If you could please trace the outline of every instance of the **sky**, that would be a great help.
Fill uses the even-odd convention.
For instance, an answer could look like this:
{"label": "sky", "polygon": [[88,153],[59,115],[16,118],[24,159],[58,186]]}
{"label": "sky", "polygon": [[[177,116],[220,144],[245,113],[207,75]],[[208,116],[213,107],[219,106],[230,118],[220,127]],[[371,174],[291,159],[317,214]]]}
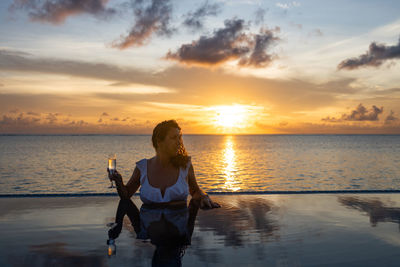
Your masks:
{"label": "sky", "polygon": [[0,134],[150,134],[155,125],[163,120],[176,119],[185,134],[400,134],[400,1],[389,0],[377,1],[364,0],[328,1],[311,0],[287,1],[235,0],[202,0],[198,1],[164,0],[5,0],[0,3]]}

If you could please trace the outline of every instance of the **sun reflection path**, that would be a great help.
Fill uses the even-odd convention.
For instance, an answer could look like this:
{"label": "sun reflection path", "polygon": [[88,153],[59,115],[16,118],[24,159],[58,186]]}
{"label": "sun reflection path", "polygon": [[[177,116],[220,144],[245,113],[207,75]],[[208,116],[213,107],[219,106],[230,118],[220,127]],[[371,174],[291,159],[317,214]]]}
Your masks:
{"label": "sun reflection path", "polygon": [[226,136],[225,143],[225,148],[223,152],[224,160],[224,175],[226,180],[225,181],[223,188],[232,191],[237,191],[241,189],[238,182],[236,180],[237,166],[236,162],[236,158],[234,146],[234,141],[232,136]]}

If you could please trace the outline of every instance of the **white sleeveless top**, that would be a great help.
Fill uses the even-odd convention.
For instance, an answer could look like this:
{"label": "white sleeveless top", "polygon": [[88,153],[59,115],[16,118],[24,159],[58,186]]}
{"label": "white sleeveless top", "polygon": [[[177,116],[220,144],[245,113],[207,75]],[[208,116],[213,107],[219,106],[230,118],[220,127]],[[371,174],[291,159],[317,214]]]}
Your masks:
{"label": "white sleeveless top", "polygon": [[161,193],[161,189],[151,186],[148,180],[147,173],[147,159],[143,159],[135,163],[137,167],[140,171],[140,185],[141,183],[140,192],[140,197],[143,203],[147,204],[156,203],[164,203],[172,201],[181,200],[186,200],[189,193],[188,183],[186,179],[191,163],[189,160],[186,169],[180,168],[179,171],[179,175],[177,181],[174,185],[170,186],[165,189],[164,195],[163,197]]}

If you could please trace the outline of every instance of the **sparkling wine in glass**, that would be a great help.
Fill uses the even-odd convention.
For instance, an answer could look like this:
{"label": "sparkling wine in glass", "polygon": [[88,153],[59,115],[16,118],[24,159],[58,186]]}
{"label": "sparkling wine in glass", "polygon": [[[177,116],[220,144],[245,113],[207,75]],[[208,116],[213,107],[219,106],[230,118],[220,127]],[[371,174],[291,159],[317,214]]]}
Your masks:
{"label": "sparkling wine in glass", "polygon": [[[111,174],[115,172],[113,171],[116,171],[116,156],[117,155],[113,154],[108,157],[108,167],[109,171]],[[109,188],[114,188],[113,181],[111,180],[110,179],[111,183],[111,184]]]}

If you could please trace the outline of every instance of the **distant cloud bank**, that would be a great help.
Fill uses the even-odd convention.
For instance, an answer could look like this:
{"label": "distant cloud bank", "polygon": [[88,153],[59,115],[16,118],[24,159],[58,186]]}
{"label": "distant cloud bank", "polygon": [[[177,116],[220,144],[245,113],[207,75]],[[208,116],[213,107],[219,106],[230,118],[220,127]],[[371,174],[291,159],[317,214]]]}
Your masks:
{"label": "distant cloud bank", "polygon": [[81,119],[74,119],[68,115],[57,113],[55,113],[20,112],[17,113],[10,111],[0,117],[0,134],[40,134],[44,133],[49,134],[80,133],[123,133],[127,134],[142,133],[146,133],[150,132],[152,125],[149,121],[145,121],[139,122],[135,119],[131,119],[130,117],[120,118],[117,117],[106,119],[103,116],[96,122],[91,123]]}
{"label": "distant cloud bank", "polygon": [[[383,113],[383,107],[378,108],[378,107],[374,105],[370,108],[372,109],[367,109],[364,105],[360,103],[357,107],[348,114],[342,114],[340,118],[332,117],[328,116],[328,117],[322,119],[322,121],[328,122],[332,122],[337,123],[335,122],[354,121],[379,121],[379,115]],[[385,118],[384,123],[387,124],[398,121],[398,118],[394,116],[394,112],[390,110],[390,114]]]}

